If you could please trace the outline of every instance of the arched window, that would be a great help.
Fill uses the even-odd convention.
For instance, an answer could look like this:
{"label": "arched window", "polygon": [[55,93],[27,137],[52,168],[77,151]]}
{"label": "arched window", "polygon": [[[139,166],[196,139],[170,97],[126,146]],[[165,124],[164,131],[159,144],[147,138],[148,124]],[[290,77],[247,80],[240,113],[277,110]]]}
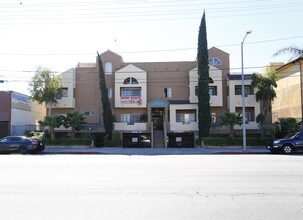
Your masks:
{"label": "arched window", "polygon": [[110,62],[106,62],[105,65],[105,74],[109,75],[112,74],[112,63]]}
{"label": "arched window", "polygon": [[215,57],[211,57],[213,58],[209,58],[208,62],[210,66],[211,65],[222,65],[222,64],[221,60]]}
{"label": "arched window", "polygon": [[137,79],[132,77],[129,77],[125,79],[123,83],[124,84],[138,84],[138,83]]}

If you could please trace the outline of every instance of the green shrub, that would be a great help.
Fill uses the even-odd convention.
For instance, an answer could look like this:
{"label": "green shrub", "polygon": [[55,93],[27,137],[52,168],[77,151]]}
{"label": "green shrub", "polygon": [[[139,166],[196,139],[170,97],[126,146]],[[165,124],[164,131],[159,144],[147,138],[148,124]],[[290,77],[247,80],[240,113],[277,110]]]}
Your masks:
{"label": "green shrub", "polygon": [[46,145],[63,146],[70,146],[74,145],[81,146],[90,146],[92,142],[93,139],[94,141],[94,137],[82,137],[78,138],[62,137],[63,138],[58,138],[54,140],[56,141],[50,141],[52,140],[48,138],[44,138],[43,141],[44,141]]}
{"label": "green shrub", "polygon": [[116,147],[121,146],[121,136],[119,132],[115,131],[113,131],[112,135],[112,139],[113,140],[109,141],[107,136],[104,137],[104,145],[108,147]]}

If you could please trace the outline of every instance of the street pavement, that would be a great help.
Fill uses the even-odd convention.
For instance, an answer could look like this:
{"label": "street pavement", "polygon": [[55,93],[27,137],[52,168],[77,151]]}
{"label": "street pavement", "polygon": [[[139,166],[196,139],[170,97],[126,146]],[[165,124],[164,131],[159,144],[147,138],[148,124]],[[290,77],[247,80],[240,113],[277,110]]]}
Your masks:
{"label": "street pavement", "polygon": [[47,146],[43,153],[46,154],[99,154],[122,155],[191,155],[214,154],[266,154],[271,153],[263,146],[253,147],[249,147],[244,151],[242,147],[236,146],[223,146],[225,147],[212,146],[201,148],[133,148],[111,147],[98,147],[76,146]]}
{"label": "street pavement", "polygon": [[0,155],[0,220],[7,220],[98,220],[102,219],[109,220],[155,220],[245,220],[265,219],[270,220],[301,220],[303,215],[303,174],[303,155],[274,155],[270,154],[228,155],[216,155],[212,154],[202,155],[127,155],[96,154],[90,155],[49,154],[27,155],[12,154],[10,155]]}

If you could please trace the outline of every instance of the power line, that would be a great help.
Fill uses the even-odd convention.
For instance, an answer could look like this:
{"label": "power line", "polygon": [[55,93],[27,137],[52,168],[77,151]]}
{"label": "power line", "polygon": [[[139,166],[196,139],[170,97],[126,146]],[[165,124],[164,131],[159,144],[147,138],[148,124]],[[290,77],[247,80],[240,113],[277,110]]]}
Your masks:
{"label": "power line", "polygon": [[[86,55],[95,55],[95,51],[91,53],[8,53],[4,52],[0,53],[0,56],[70,56],[79,55],[77,56]],[[146,53],[150,53],[169,52],[183,51],[190,50],[197,50],[197,48],[176,48],[174,49],[167,49],[151,50],[131,51],[121,51],[116,53],[121,54],[127,54]],[[301,36],[287,37],[283,38],[271,39],[260,41],[248,42],[244,44],[256,44],[272,42],[279,41],[294,39],[303,38],[303,35]],[[213,46],[219,48],[224,47],[237,46],[241,45],[238,43],[234,43],[236,44],[229,44]]]}

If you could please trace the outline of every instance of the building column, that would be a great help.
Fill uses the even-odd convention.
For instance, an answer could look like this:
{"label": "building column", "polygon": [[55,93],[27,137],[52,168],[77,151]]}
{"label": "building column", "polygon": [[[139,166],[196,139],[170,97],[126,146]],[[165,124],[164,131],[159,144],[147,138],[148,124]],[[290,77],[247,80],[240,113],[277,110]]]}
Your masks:
{"label": "building column", "polygon": [[168,122],[168,107],[166,107],[165,106],[164,111],[165,122]]}
{"label": "building column", "polygon": [[148,113],[147,114],[148,118],[148,122],[151,122],[152,120],[152,114],[151,107],[148,107],[147,109]]}

